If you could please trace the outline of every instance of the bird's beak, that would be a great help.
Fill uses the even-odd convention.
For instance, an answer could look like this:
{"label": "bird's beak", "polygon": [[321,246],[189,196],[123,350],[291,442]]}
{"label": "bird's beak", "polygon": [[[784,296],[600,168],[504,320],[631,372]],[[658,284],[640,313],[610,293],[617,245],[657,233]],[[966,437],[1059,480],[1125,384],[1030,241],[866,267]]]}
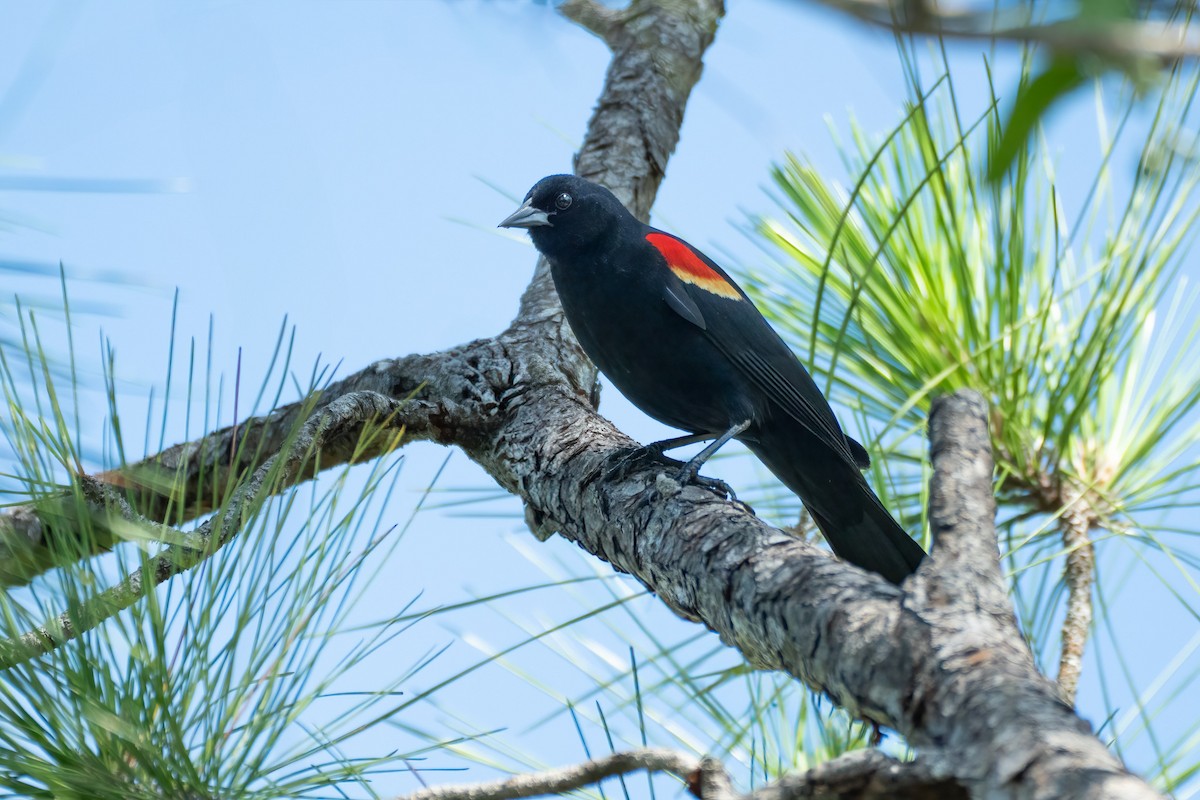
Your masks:
{"label": "bird's beak", "polygon": [[535,208],[532,204],[532,198],[529,198],[514,212],[499,223],[498,227],[513,228],[531,228],[543,226],[552,226],[545,211]]}

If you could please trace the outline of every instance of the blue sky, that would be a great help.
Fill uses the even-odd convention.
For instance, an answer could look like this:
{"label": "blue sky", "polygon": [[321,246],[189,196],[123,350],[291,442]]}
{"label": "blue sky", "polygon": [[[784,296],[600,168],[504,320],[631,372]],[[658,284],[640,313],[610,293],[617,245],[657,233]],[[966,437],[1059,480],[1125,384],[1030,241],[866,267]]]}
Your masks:
{"label": "blue sky", "polygon": [[[0,257],[64,263],[75,299],[107,305],[116,313],[82,318],[75,333],[95,377],[101,330],[115,346],[125,415],[144,419],[151,385],[161,398],[173,293],[178,288],[178,342],[205,341],[212,317],[214,368],[232,381],[240,347],[244,380],[255,386],[265,372],[283,318],[297,329],[293,362],[302,375],[317,358],[347,374],[381,357],[434,350],[497,332],[510,321],[534,260],[529,243],[493,229],[536,178],[568,169],[603,80],[608,54],[600,42],[538,2],[264,0],[260,2],[5,2],[0,37],[0,175],[32,187],[47,177],[151,180],[163,191],[147,193],[0,192]],[[768,166],[791,149],[838,176],[842,170],[826,121],[845,131],[852,116],[868,132],[885,131],[901,117],[902,80],[890,37],[803,2],[732,0],[687,113],[681,140],[654,210],[654,223],[683,235],[737,272],[755,268],[766,257],[738,230],[747,212],[767,212]],[[533,545],[512,499],[481,506],[482,520],[446,508],[418,516],[386,581],[366,602],[376,619],[423,591],[428,602],[450,601],[546,579],[534,561],[563,562],[568,570],[596,569],[562,540]],[[472,726],[516,728],[555,705],[525,683],[492,669],[452,700],[477,713]],[[456,637],[445,670],[473,661],[472,636],[503,645],[518,630],[512,619],[482,613],[428,634],[431,645]],[[1084,174],[1093,153],[1089,102],[1085,97],[1055,117],[1055,128],[1068,143],[1059,175]],[[395,517],[400,522],[447,452],[421,445],[407,453]],[[980,49],[952,47],[966,106],[982,109],[985,93]],[[668,434],[608,390],[601,411],[643,442]],[[540,595],[535,607],[515,603],[507,612],[535,627],[587,602]],[[571,730],[548,727],[525,735],[553,762],[578,757]],[[439,486],[488,491],[488,479],[456,453]],[[544,652],[531,660],[568,697],[588,682]],[[1131,656],[1131,669],[1144,686],[1178,644],[1159,652],[1148,646]],[[680,639],[694,632],[646,600],[639,611]],[[756,467],[739,459],[715,470],[753,480]],[[1084,710],[1103,708],[1095,682],[1085,674]],[[168,444],[186,435],[178,407],[168,421]],[[619,630],[596,633],[618,654],[624,648]],[[22,279],[12,290],[53,294],[53,288]],[[83,419],[86,436],[97,438],[103,419]],[[1012,55],[999,55],[999,72],[1011,76]],[[443,724],[442,710],[427,710],[428,724]],[[230,390],[226,387],[221,422],[229,422]]]}

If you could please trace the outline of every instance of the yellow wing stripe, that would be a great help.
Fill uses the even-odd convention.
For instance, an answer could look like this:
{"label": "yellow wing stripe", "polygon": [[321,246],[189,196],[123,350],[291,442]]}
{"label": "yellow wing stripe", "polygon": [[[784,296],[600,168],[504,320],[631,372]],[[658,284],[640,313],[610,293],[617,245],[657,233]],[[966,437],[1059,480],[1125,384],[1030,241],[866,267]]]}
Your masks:
{"label": "yellow wing stripe", "polygon": [[684,242],[666,234],[658,233],[646,234],[646,240],[662,254],[670,270],[683,281],[716,295],[733,300],[742,300],[741,295],[735,287],[707,264]]}
{"label": "yellow wing stripe", "polygon": [[672,272],[684,282],[695,286],[716,295],[733,300],[740,300],[741,296],[730,284],[718,275],[711,278],[702,275],[698,275],[691,271],[677,267],[673,265],[669,265]]}

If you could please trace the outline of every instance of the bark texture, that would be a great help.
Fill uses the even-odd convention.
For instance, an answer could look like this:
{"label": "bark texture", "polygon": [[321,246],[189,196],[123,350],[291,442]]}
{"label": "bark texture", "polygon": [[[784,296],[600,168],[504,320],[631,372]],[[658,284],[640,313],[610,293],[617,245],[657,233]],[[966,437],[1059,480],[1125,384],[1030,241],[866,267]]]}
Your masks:
{"label": "bark texture", "polygon": [[[173,507],[172,524],[194,516],[229,495],[229,475],[250,475],[283,446],[298,423],[348,392],[375,392],[402,403],[407,440],[426,439],[459,446],[503,487],[523,498],[531,527],[543,537],[555,531],[639,580],[680,616],[709,626],[757,668],[785,670],[858,715],[896,729],[917,747],[931,781],[950,781],[980,798],[1156,797],[1108,752],[1037,671],[1014,623],[997,564],[986,415],[981,398],[970,394],[937,404],[932,415],[934,553],[916,575],[899,588],[849,565],[697,487],[683,487],[649,467],[617,479],[605,477],[605,459],[633,442],[596,413],[596,374],[567,327],[545,264],[539,264],[512,326],[498,335],[438,353],[377,362],[306,402],[175,448],[108,479],[130,490],[142,515],[157,520]],[[636,0],[623,12],[573,0],[563,9],[605,38],[614,56],[575,169],[609,186],[645,218],[678,137],[684,109],[724,10],[721,0]],[[350,438],[334,437],[321,452],[321,467],[373,456],[393,445],[387,438],[359,450]],[[153,477],[181,475],[183,489],[167,498]],[[30,541],[32,528],[9,514],[3,530]],[[312,473],[307,466],[288,476],[294,483]]]}

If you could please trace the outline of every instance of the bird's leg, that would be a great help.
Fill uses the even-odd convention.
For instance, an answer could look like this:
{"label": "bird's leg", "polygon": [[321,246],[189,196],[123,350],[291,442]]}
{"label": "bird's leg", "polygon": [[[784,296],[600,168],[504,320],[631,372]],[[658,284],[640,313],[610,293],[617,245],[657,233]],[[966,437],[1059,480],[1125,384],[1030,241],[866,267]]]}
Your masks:
{"label": "bird's leg", "polygon": [[647,445],[624,449],[619,451],[609,458],[605,475],[607,479],[622,479],[637,468],[654,464],[663,464],[674,467],[684,467],[683,462],[664,456],[665,451],[702,441],[707,441],[716,437],[711,433],[698,433],[652,443]]}
{"label": "bird's leg", "polygon": [[735,493],[725,482],[718,479],[704,478],[698,474],[700,469],[708,459],[733,438],[747,429],[752,421],[748,419],[733,426],[716,438],[700,452],[684,464],[677,477],[678,482],[683,485],[690,483],[696,483],[718,493],[723,493],[733,500],[737,499]]}
{"label": "bird's leg", "polygon": [[702,441],[708,441],[717,438],[714,434],[708,433],[697,433],[660,441],[646,446],[646,448],[655,450],[660,454],[666,451]]}
{"label": "bird's leg", "polygon": [[[682,485],[693,483],[736,501],[736,494],[728,484],[721,480],[703,477],[698,474],[704,463],[726,443],[749,427],[749,419],[716,436],[710,433],[697,433],[661,441],[621,451],[610,457],[605,477],[609,479],[622,479],[636,468],[656,463],[680,467],[675,479]],[[686,463],[663,455],[664,451],[703,441],[712,440],[710,444]]]}

